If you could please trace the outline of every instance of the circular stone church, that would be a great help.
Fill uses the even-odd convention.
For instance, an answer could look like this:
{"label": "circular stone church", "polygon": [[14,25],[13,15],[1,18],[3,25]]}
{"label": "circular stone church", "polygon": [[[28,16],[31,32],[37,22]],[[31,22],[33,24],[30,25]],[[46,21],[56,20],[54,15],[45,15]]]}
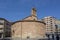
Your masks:
{"label": "circular stone church", "polygon": [[27,17],[22,20],[21,20],[14,22],[13,23],[11,27],[12,37],[13,38],[28,39],[44,39],[45,37],[45,27],[46,27],[44,22],[38,21],[36,13],[36,9],[34,8],[33,8],[30,16]]}

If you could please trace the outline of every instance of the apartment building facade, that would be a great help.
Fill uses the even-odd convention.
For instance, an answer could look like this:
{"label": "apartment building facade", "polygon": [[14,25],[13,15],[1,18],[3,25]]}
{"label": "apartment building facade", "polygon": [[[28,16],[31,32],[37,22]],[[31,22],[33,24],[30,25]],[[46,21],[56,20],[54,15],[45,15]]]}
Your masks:
{"label": "apartment building facade", "polygon": [[5,19],[4,18],[0,18],[0,39],[6,38],[11,36],[10,35],[11,31],[10,32],[11,28],[10,22],[9,22]]}
{"label": "apartment building facade", "polygon": [[56,18],[51,16],[46,16],[48,17],[45,17],[41,20],[44,21],[46,24],[46,34],[48,37],[48,34],[51,39],[53,35],[54,35],[56,26],[55,27],[56,23]]}
{"label": "apartment building facade", "polygon": [[56,29],[59,39],[60,37],[60,20],[56,20],[57,29],[56,27],[57,31]]}

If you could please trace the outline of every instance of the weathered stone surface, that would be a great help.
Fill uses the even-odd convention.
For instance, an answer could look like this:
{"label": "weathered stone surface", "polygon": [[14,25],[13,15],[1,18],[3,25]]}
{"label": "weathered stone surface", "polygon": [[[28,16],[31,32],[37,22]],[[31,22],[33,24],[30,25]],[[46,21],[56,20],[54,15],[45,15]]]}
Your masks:
{"label": "weathered stone surface", "polygon": [[18,22],[14,24],[13,24],[11,29],[12,29],[11,33],[12,31],[12,37],[19,37],[22,38],[20,37],[25,38],[29,38],[27,37],[32,38],[44,38],[45,36],[45,25],[43,23],[37,22]]}

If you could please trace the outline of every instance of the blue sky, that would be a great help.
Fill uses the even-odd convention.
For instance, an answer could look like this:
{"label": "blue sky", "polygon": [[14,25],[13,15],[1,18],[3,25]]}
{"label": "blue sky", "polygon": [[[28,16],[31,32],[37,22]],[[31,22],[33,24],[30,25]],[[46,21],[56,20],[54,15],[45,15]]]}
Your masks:
{"label": "blue sky", "polygon": [[58,19],[60,19],[60,0],[0,0],[0,17],[4,18],[10,21],[13,21],[20,20],[30,15],[31,14],[31,10],[34,6],[37,10],[37,15],[39,19],[40,19],[46,16],[53,16],[57,18]]}

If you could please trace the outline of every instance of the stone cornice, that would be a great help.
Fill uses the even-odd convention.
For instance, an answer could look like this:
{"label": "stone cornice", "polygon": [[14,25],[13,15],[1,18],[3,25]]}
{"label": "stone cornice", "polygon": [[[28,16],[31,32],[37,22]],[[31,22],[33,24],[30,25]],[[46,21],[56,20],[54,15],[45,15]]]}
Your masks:
{"label": "stone cornice", "polygon": [[21,21],[16,21],[12,23],[12,25],[18,22],[39,22],[45,24],[44,22],[36,20],[19,20]]}

